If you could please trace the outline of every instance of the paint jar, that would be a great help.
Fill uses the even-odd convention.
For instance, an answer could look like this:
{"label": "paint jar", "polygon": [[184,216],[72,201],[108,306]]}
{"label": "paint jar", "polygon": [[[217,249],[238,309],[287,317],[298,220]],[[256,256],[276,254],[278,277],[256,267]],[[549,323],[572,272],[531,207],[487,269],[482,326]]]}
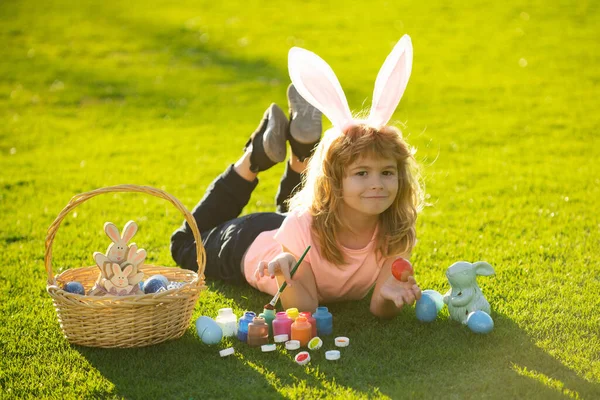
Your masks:
{"label": "paint jar", "polygon": [[300,312],[299,316],[304,316],[311,325],[312,329],[311,334],[311,338],[317,336],[317,324],[315,318],[313,317],[312,316],[311,312]]}
{"label": "paint jar", "polygon": [[317,332],[318,336],[324,336],[332,334],[333,328],[333,319],[332,315],[328,310],[328,308],[323,306],[319,306],[313,316],[315,318],[317,326]]}
{"label": "paint jar", "polygon": [[269,328],[265,321],[265,319],[260,317],[255,317],[252,322],[248,325],[248,336],[247,342],[249,346],[260,346],[268,343],[268,338]]}
{"label": "paint jar", "polygon": [[291,326],[294,321],[288,316],[286,312],[277,312],[272,324],[273,328],[273,335],[275,336],[285,334],[289,337],[291,334]]}
{"label": "paint jar", "polygon": [[269,335],[273,337],[273,330],[272,323],[276,317],[276,313],[274,309],[273,310],[265,308],[262,313],[259,314],[259,317],[264,318],[266,322],[269,327]]}
{"label": "paint jar", "polygon": [[237,316],[233,312],[232,308],[222,308],[218,310],[218,315],[215,320],[217,324],[221,327],[224,337],[229,337],[237,335]]}
{"label": "paint jar", "polygon": [[298,340],[301,346],[307,346],[307,345],[311,338],[312,330],[312,326],[304,316],[298,316],[294,322],[291,327],[291,340]]}
{"label": "paint jar", "polygon": [[253,320],[256,315],[254,312],[250,311],[246,311],[244,315],[239,320],[238,327],[237,336],[240,341],[247,342],[248,330],[248,326]]}
{"label": "paint jar", "polygon": [[286,310],[287,315],[293,320],[294,320],[298,317],[299,313],[298,309],[296,308],[290,308]]}

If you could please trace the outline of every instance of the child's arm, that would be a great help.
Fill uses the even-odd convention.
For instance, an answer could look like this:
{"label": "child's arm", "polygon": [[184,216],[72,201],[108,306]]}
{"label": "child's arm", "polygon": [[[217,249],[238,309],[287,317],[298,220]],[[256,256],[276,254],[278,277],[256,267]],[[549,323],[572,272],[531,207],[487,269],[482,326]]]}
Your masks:
{"label": "child's arm", "polygon": [[409,277],[407,282],[398,281],[391,273],[391,265],[395,258],[388,258],[385,262],[379,274],[371,300],[370,307],[370,311],[375,315],[381,318],[391,318],[399,314],[404,304],[412,304],[421,297],[421,290],[412,276]]}
{"label": "child's arm", "polygon": [[279,287],[285,281],[289,282],[286,288],[282,293],[280,299],[282,305],[284,309],[295,307],[302,311],[307,311],[314,312],[318,305],[318,298],[314,274],[308,264],[303,261],[294,274],[293,280],[290,276],[290,272],[297,261],[293,255],[284,248],[284,252],[274,258],[271,262],[261,261],[255,273],[256,279],[277,279]]}

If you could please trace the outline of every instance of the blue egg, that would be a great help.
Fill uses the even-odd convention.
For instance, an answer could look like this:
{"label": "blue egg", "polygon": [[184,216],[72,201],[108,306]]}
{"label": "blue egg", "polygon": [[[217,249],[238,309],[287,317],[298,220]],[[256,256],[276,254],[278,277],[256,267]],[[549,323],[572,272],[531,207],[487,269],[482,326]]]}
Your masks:
{"label": "blue egg", "polygon": [[156,293],[163,290],[166,290],[167,284],[161,279],[161,275],[154,275],[144,282],[143,289],[144,293],[147,294],[152,293]]}
{"label": "blue egg", "polygon": [[169,280],[163,275],[159,274],[157,274],[150,276],[149,279],[153,279],[152,278],[161,280],[165,285],[165,287],[169,284]]}
{"label": "blue egg", "polygon": [[444,305],[443,296],[438,292],[434,290],[428,289],[429,290],[425,290],[421,293],[429,295],[435,301],[437,310],[438,312],[442,309]]}
{"label": "blue egg", "polygon": [[430,322],[434,321],[437,317],[438,312],[436,303],[432,296],[424,293],[421,298],[417,301],[415,306],[416,316],[419,321],[426,322]]}
{"label": "blue egg", "polygon": [[494,326],[494,323],[491,317],[484,311],[479,310],[470,313],[467,318],[467,324],[470,329],[474,332],[480,334],[486,334],[492,331]]}
{"label": "blue egg", "polygon": [[85,290],[83,286],[80,282],[74,281],[73,281],[66,283],[64,286],[64,290],[67,292],[81,295],[85,295]]}
{"label": "blue egg", "polygon": [[196,321],[196,325],[197,333],[199,337],[205,344],[212,345],[217,344],[221,341],[223,334],[222,328],[212,318],[205,316],[200,316]]}

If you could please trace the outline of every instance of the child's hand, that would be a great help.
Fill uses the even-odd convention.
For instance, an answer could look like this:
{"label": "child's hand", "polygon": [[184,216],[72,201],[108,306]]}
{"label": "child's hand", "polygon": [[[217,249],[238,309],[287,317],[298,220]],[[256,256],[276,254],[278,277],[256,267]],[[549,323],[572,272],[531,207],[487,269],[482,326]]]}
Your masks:
{"label": "child's hand", "polygon": [[394,276],[390,276],[381,287],[380,292],[381,297],[394,303],[398,309],[402,308],[405,303],[410,305],[421,298],[421,290],[417,284],[413,276],[408,276],[408,281],[404,282],[397,280]]}
{"label": "child's hand", "polygon": [[258,280],[264,276],[265,276],[265,270],[268,275],[274,280],[276,272],[281,272],[288,286],[292,286],[292,279],[290,275],[290,272],[296,261],[293,255],[289,253],[284,252],[274,258],[271,262],[261,261],[258,266],[254,274],[256,279]]}

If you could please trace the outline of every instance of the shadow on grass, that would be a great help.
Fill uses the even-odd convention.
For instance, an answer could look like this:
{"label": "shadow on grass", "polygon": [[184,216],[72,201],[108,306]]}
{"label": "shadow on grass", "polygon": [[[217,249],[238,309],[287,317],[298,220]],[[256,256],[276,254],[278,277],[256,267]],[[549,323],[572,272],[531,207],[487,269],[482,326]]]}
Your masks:
{"label": "shadow on grass", "polygon": [[443,318],[432,324],[417,323],[412,310],[396,322],[378,324],[376,341],[372,334],[363,334],[359,329],[353,350],[367,356],[375,343],[387,350],[368,360],[368,369],[374,378],[368,382],[379,387],[382,392],[394,397],[408,389],[418,397],[443,397],[454,395],[460,398],[476,396],[519,398],[547,398],[567,396],[573,398],[597,398],[600,393],[600,385],[589,382],[536,345],[532,338],[508,317],[494,313],[495,329],[491,334],[482,336],[474,334],[466,327]]}
{"label": "shadow on grass", "polygon": [[[31,73],[21,78],[28,88],[45,96],[50,91],[55,99],[56,112],[66,112],[60,108],[67,106],[83,107],[88,105],[109,104],[125,105],[136,110],[136,115],[143,111],[152,112],[155,118],[182,116],[190,106],[190,98],[199,103],[193,107],[201,110],[208,104],[214,104],[216,97],[230,106],[234,90],[257,90],[257,96],[248,95],[248,108],[257,107],[253,102],[254,98],[268,95],[289,83],[289,75],[285,64],[286,54],[282,53],[277,57],[282,65],[275,65],[272,59],[237,54],[235,48],[225,48],[217,41],[204,42],[198,38],[201,32],[197,29],[188,29],[184,24],[168,24],[150,19],[121,17],[115,18],[119,6],[111,6],[117,8],[97,17],[100,29],[110,30],[118,33],[105,39],[98,32],[78,39],[82,43],[90,43],[90,47],[97,47],[96,53],[72,45],[73,41],[67,30],[64,37],[58,37],[46,43],[56,55],[47,55],[39,51],[33,59],[18,60],[24,64],[21,69]],[[51,88],[55,82],[61,82],[61,89]],[[349,89],[347,96],[351,97],[356,94]],[[16,35],[25,37],[26,30]],[[167,84],[158,83],[166,77]],[[119,117],[124,118],[128,114],[122,113]]]}
{"label": "shadow on grass", "polygon": [[[196,98],[209,102],[216,95],[206,96],[196,91],[200,89],[209,90],[208,85],[218,85],[222,90],[226,87],[243,83],[262,83],[268,86],[272,79],[286,86],[289,79],[286,70],[274,66],[268,59],[258,58],[240,58],[227,51],[201,44],[190,39],[188,34],[175,30],[170,31],[156,27],[157,32],[145,32],[154,36],[157,41],[170,39],[164,42],[148,43],[145,52],[161,54],[170,58],[170,63],[181,65],[182,75],[187,71],[185,78],[189,85],[172,86],[156,84],[157,79],[168,73],[172,75],[167,62],[148,64],[145,69],[143,59],[137,61],[140,65],[125,66],[111,65],[100,71],[97,66],[97,58],[79,59],[74,63],[63,65],[63,59],[53,59],[39,54],[24,67],[34,71],[41,70],[46,71],[45,75],[34,84],[45,85],[38,88],[44,95],[54,80],[63,80],[68,90],[56,91],[57,105],[62,106],[125,102],[138,105],[143,108],[149,107],[173,109],[187,108],[187,102],[178,104],[179,97]],[[219,75],[211,78],[219,70]],[[109,52],[105,57],[111,57]]]}
{"label": "shadow on grass", "polygon": [[[330,304],[329,308],[334,316],[334,336],[344,335],[351,338],[351,346],[343,350],[341,362],[334,364],[322,359],[317,361],[321,374],[312,376],[323,386],[329,386],[333,383],[351,388],[360,393],[372,393],[374,389],[392,397],[412,393],[418,397],[442,397],[455,392],[460,398],[478,393],[501,397],[539,397],[599,398],[600,394],[600,384],[586,380],[535,344],[533,338],[504,314],[492,313],[495,323],[495,330],[490,335],[476,335],[466,327],[449,320],[445,308],[434,323],[426,324],[417,322],[413,307],[392,321],[382,321],[372,316],[368,310],[368,301],[364,300],[359,302]],[[223,291],[228,297],[239,298],[238,290]],[[322,354],[333,339],[329,338],[325,342]]]}
{"label": "shadow on grass", "polygon": [[260,373],[249,369],[237,357],[220,358],[217,346],[210,347],[200,342],[193,332],[189,330],[182,338],[146,348],[128,349],[97,349],[77,347],[81,354],[107,379],[116,386],[112,394],[133,399],[150,399],[181,398],[189,399],[212,398],[243,398],[245,392],[263,393],[270,397],[278,397],[277,392],[268,384]]}
{"label": "shadow on grass", "polygon": [[[181,339],[142,349],[110,350],[78,348],[81,354],[103,375],[115,385],[115,394],[130,398],[196,398],[207,397],[240,398],[261,396],[265,398],[294,397],[320,397],[330,394],[346,398],[375,396],[433,398],[485,396],[495,398],[599,398],[600,385],[587,381],[536,345],[528,335],[506,316],[493,313],[495,328],[491,335],[474,335],[468,328],[447,320],[447,315],[441,315],[435,323],[425,324],[416,321],[413,308],[392,321],[380,321],[369,314],[367,301],[329,305],[334,317],[334,336],[343,335],[351,338],[351,346],[341,350],[342,358],[334,363],[324,358],[325,351],[333,348],[333,337],[325,337],[322,350],[312,353],[311,363],[303,368],[293,362],[294,353],[280,349],[274,353],[263,353],[234,339],[225,339],[219,346],[207,346],[199,341],[192,326]],[[269,298],[249,288],[216,283],[210,288],[231,299],[242,309],[259,310]],[[236,354],[223,360],[217,350],[231,346],[235,348]]]}
{"label": "shadow on grass", "polygon": [[[305,396],[321,396],[334,391],[346,397],[357,395],[361,397],[370,396],[377,393],[377,389],[367,388],[358,390],[350,385],[337,383],[312,366],[326,363],[323,352],[313,354],[313,365],[307,368],[299,367],[292,358],[297,352],[291,352],[281,349],[274,353],[262,353],[260,348],[252,348],[234,338],[225,338],[219,345],[209,346],[202,343],[195,334],[193,323],[182,338],[149,347],[132,349],[99,349],[76,346],[76,350],[103,376],[115,386],[110,394],[130,398],[182,398],[189,399],[212,398],[255,398],[259,395],[263,398],[278,398],[296,395]],[[234,286],[218,283],[209,283],[211,295],[199,301],[200,314],[214,315],[216,311],[213,297],[225,296],[243,309],[260,311],[269,298],[246,286]],[[234,346],[236,354],[222,359],[218,350]]]}

